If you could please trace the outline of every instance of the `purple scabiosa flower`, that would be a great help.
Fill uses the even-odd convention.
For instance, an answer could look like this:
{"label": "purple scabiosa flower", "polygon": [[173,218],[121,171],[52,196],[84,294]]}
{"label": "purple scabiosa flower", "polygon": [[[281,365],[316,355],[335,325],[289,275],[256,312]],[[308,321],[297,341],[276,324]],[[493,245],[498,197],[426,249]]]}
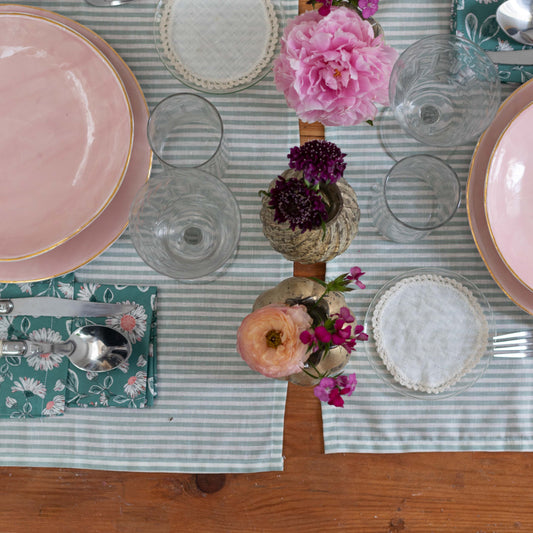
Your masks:
{"label": "purple scabiosa flower", "polygon": [[347,155],[342,153],[338,146],[331,142],[324,140],[313,140],[305,143],[301,146],[296,146],[291,149],[288,155],[290,168],[303,171],[304,179],[313,185],[324,183],[336,183],[343,175],[346,165],[343,158]]}
{"label": "purple scabiosa flower", "polygon": [[279,223],[288,222],[292,231],[298,228],[303,232],[320,227],[322,223],[326,221],[328,217],[328,213],[323,200],[319,193],[307,187],[304,180],[296,178],[285,179],[279,176],[269,194],[270,199],[268,205],[275,210],[274,220]]}

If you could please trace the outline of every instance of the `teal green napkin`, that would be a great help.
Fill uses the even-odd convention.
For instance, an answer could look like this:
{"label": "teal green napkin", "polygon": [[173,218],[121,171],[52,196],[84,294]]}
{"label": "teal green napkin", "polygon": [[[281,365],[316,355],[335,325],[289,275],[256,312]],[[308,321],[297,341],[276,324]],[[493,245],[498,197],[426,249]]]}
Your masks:
{"label": "teal green napkin", "polygon": [[73,274],[41,282],[0,285],[0,297],[52,296],[62,298],[107,302],[126,302],[136,304],[128,314],[94,318],[70,318],[15,316],[0,316],[0,339],[30,339],[35,341],[56,342],[67,339],[73,330],[87,324],[105,324],[119,330],[127,336],[131,343],[133,350],[129,360],[110,372],[99,373],[82,371],[73,366],[67,358],[52,354],[42,354],[26,358],[9,356],[0,359],[0,417],[16,419],[63,415],[66,407],[119,407],[142,408],[153,404],[156,393],[156,288],[76,282]]}
{"label": "teal green napkin", "polygon": [[[499,27],[496,20],[496,10],[503,0],[453,0],[451,18],[451,32],[469,39],[488,51],[501,50],[525,49],[530,47],[522,45],[510,39],[506,35]],[[524,83],[533,77],[533,66],[513,65],[498,65],[500,78],[504,82]]]}

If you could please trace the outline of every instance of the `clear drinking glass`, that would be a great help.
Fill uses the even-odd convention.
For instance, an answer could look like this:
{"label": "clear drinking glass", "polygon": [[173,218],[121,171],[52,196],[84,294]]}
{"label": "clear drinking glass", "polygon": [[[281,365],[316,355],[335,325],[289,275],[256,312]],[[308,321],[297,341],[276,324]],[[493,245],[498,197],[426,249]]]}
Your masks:
{"label": "clear drinking glass", "polygon": [[[478,138],[494,118],[501,101],[501,86],[496,67],[486,54],[477,44],[456,35],[444,34],[426,37],[414,43],[401,54],[392,71],[389,86],[390,110],[401,129],[399,133],[385,123],[380,135],[387,151],[397,160],[405,155],[432,151],[429,147],[445,149],[440,151],[436,150],[434,155],[440,155],[454,147],[463,145]],[[406,136],[413,141],[410,147],[405,141]]]}
{"label": "clear drinking glass", "polygon": [[210,173],[221,179],[227,168],[229,160],[229,153],[222,120],[218,111],[213,104],[201,96],[189,93],[178,93],[169,96],[157,104],[150,116],[147,128],[148,140],[153,151],[161,163],[164,169],[169,170],[180,168],[190,169],[196,168]]}
{"label": "clear drinking glass", "polygon": [[453,169],[443,161],[431,155],[415,155],[403,159],[394,165],[381,183],[376,187],[372,201],[373,222],[382,235],[395,242],[410,242],[418,240],[426,236],[432,231],[448,222],[454,215],[460,203],[461,195],[461,187],[459,179]]}
{"label": "clear drinking glass", "polygon": [[180,280],[208,279],[219,275],[223,268],[236,252],[240,235],[241,223],[239,207],[233,195],[226,185],[214,176],[198,169],[176,169],[159,178],[152,178],[141,188],[132,205],[129,222],[129,231],[136,250],[145,263],[161,274]]}

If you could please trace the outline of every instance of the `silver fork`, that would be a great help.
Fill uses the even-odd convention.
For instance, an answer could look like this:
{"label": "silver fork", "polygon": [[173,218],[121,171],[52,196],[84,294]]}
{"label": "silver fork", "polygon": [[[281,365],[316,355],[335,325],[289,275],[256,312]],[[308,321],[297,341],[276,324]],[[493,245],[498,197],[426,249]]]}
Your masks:
{"label": "silver fork", "polygon": [[500,335],[493,336],[494,357],[505,358],[520,358],[533,357],[533,331],[519,331]]}

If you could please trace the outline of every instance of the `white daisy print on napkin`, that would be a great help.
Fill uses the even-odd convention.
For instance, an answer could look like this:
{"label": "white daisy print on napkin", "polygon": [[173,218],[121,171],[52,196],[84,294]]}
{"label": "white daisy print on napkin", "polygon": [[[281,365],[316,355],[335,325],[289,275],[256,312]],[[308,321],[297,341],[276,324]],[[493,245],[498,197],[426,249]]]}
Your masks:
{"label": "white daisy print on napkin", "polygon": [[[141,341],[146,331],[147,313],[142,305],[135,305],[132,311],[126,314],[120,315],[114,315],[106,319],[106,325],[107,325],[122,332],[132,344],[138,341]],[[129,304],[134,304],[134,302],[126,301],[122,303]]]}

